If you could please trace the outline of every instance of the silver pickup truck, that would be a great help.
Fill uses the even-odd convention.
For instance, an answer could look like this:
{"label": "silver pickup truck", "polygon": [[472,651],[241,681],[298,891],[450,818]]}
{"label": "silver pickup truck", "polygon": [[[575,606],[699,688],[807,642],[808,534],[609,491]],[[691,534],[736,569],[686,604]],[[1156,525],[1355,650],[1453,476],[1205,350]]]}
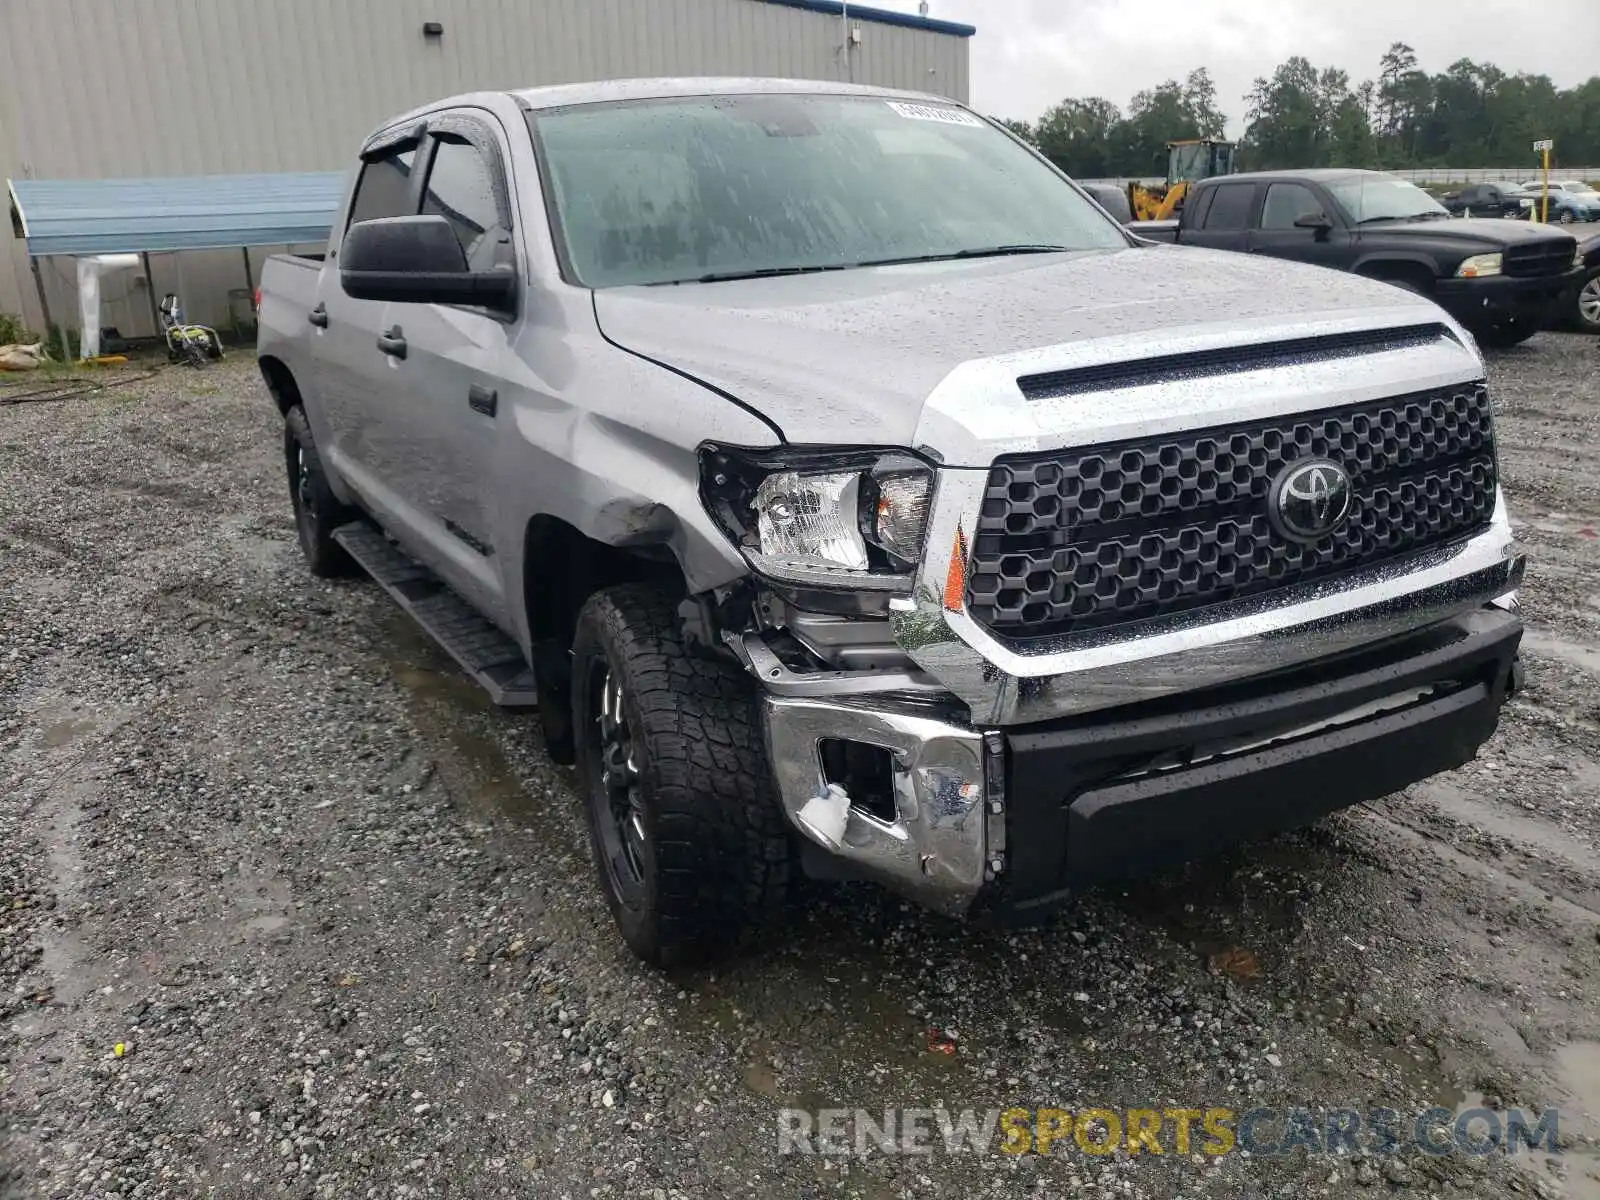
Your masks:
{"label": "silver pickup truck", "polygon": [[780,902],[795,875],[875,880],[947,914],[1037,917],[1086,882],[1175,862],[1380,796],[1473,758],[1516,680],[1522,559],[1501,498],[1485,365],[1461,327],[1430,302],[1380,283],[1247,256],[1140,244],[1054,168],[1000,128],[946,99],[858,87],[781,81],[669,79],[458,96],[395,118],[368,139],[324,259],[273,258],[264,271],[258,361],[284,419],[284,458],[301,544],[314,574],[364,567],[505,705],[538,708],[551,757],[576,764],[601,884],[626,942],[663,965],[725,952]]}

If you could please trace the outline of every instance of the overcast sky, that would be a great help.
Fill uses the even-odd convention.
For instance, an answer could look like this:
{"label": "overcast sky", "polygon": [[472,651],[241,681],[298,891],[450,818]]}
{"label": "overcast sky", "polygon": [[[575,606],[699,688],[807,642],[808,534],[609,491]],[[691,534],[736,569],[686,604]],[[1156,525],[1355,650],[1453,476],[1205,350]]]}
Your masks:
{"label": "overcast sky", "polygon": [[[1064,96],[1103,96],[1124,107],[1135,91],[1205,65],[1218,84],[1219,99],[1233,135],[1241,132],[1245,96],[1254,81],[1291,55],[1302,54],[1319,67],[1336,66],[1349,72],[1353,84],[1376,76],[1379,58],[1393,41],[1406,41],[1417,50],[1420,68],[1436,73],[1462,57],[1494,62],[1504,70],[1547,74],[1564,87],[1600,73],[1600,0],[1277,0],[930,0],[930,16],[976,25],[979,31],[971,46],[972,106],[993,115],[1031,119]],[[871,6],[915,13],[918,0],[870,0]]]}

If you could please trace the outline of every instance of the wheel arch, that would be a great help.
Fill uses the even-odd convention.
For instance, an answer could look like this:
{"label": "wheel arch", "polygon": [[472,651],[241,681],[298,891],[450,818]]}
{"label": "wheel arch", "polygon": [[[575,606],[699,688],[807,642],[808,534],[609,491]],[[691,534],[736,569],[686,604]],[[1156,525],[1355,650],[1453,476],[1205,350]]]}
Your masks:
{"label": "wheel arch", "polygon": [[670,528],[659,528],[623,545],[594,538],[560,516],[540,512],[525,520],[520,547],[520,613],[539,690],[547,744],[552,757],[559,762],[573,762],[570,732],[570,652],[578,616],[588,598],[602,588],[629,583],[659,583],[680,597],[687,594],[686,576],[672,547]]}
{"label": "wheel arch", "polygon": [[1387,252],[1369,256],[1358,261],[1352,268],[1353,273],[1369,278],[1384,280],[1406,279],[1422,284],[1427,292],[1432,292],[1440,273],[1434,260],[1420,253],[1416,254]]}
{"label": "wheel arch", "polygon": [[257,363],[265,384],[281,415],[286,417],[292,408],[303,404],[303,398],[292,371],[283,360],[274,355],[263,355],[258,357]]}

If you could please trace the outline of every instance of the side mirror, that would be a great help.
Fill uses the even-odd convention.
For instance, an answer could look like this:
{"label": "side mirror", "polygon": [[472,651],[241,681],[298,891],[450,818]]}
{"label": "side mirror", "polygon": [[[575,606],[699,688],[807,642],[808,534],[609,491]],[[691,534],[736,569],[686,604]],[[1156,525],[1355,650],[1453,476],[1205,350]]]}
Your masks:
{"label": "side mirror", "polygon": [[508,309],[514,305],[517,280],[514,272],[506,268],[472,272],[454,229],[446,218],[434,214],[373,219],[353,224],[346,233],[339,255],[341,286],[352,298],[420,303],[459,304]]}
{"label": "side mirror", "polygon": [[1320,211],[1299,215],[1292,224],[1297,228],[1325,231],[1333,229],[1333,223],[1326,213]]}

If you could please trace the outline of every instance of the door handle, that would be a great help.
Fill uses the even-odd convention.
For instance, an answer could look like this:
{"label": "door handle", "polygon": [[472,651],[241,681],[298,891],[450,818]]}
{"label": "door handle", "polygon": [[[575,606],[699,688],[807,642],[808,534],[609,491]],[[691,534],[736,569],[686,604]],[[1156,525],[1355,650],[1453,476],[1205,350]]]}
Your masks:
{"label": "door handle", "polygon": [[469,387],[469,393],[468,397],[469,405],[473,410],[491,417],[495,416],[497,412],[497,390],[474,384]]}
{"label": "door handle", "polygon": [[307,314],[307,319],[310,324],[319,328],[327,328],[329,324],[329,318],[325,303],[320,302]]}
{"label": "door handle", "polygon": [[404,360],[407,356],[407,343],[401,327],[397,324],[379,335],[377,339],[377,346],[384,354]]}

